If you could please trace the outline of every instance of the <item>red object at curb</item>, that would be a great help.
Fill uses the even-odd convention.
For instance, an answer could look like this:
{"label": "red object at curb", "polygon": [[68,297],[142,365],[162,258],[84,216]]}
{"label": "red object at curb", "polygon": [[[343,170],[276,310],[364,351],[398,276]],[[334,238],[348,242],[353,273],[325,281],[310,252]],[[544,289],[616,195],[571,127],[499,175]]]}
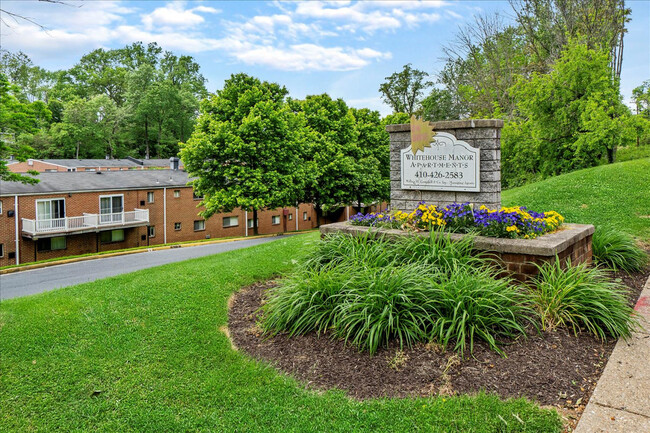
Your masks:
{"label": "red object at curb", "polygon": [[650,297],[646,296],[641,296],[638,300],[634,308],[634,310],[639,311],[647,309],[650,305]]}

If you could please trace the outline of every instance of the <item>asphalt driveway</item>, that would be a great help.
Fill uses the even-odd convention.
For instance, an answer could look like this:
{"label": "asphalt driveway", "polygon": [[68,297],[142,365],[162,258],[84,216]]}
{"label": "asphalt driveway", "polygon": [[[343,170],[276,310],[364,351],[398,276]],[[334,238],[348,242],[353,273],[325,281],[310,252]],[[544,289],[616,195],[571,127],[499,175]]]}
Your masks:
{"label": "asphalt driveway", "polygon": [[136,254],[96,259],[0,275],[0,300],[30,295],[117,275],[166,264],[243,248],[277,240],[280,237],[268,237],[180,248],[176,248],[154,251],[148,251]]}

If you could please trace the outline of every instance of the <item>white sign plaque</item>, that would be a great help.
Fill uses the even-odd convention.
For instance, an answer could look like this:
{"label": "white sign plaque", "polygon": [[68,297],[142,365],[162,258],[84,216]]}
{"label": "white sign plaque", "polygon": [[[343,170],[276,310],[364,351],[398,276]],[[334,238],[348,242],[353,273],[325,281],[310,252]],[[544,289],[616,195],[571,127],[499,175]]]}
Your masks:
{"label": "white sign plaque", "polygon": [[430,145],[414,151],[412,145],[401,150],[401,188],[416,190],[455,191],[480,192],[480,149],[471,147],[468,143],[458,140],[451,134],[439,132],[431,140]]}

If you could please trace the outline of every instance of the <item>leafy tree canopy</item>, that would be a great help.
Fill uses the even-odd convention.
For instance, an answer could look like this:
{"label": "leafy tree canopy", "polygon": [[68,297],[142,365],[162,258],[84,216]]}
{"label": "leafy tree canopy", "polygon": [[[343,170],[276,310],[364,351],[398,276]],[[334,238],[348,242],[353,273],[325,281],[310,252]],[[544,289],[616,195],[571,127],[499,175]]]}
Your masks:
{"label": "leafy tree canopy", "polygon": [[189,174],[198,177],[193,183],[196,193],[204,197],[202,202],[206,209],[202,214],[207,217],[219,212],[228,212],[237,207],[253,212],[254,230],[257,234],[257,210],[265,208],[277,208],[296,204],[303,179],[300,161],[300,142],[297,136],[297,120],[285,102],[287,91],[284,87],[243,74],[236,74],[226,81],[224,87],[201,104],[201,112],[196,127],[189,140],[181,147],[181,157]]}
{"label": "leafy tree canopy", "polygon": [[388,77],[385,77],[386,81],[380,85],[379,90],[384,101],[392,108],[395,113],[400,112],[406,113],[410,116],[417,110],[420,98],[424,92],[432,83],[426,79],[430,75],[423,71],[412,68],[410,63],[403,67],[402,71],[394,73]]}

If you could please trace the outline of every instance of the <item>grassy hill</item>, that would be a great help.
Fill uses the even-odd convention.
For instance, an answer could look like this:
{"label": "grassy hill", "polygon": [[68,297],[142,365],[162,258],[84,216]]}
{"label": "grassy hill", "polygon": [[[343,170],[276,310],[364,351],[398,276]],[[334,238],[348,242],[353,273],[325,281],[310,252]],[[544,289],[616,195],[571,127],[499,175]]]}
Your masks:
{"label": "grassy hill", "polygon": [[555,177],[536,183],[508,190],[502,192],[502,201],[505,206],[523,205],[537,211],[554,210],[565,216],[567,222],[593,224],[597,226],[610,226],[635,236],[647,242],[650,241],[650,158],[645,158],[586,169]]}

